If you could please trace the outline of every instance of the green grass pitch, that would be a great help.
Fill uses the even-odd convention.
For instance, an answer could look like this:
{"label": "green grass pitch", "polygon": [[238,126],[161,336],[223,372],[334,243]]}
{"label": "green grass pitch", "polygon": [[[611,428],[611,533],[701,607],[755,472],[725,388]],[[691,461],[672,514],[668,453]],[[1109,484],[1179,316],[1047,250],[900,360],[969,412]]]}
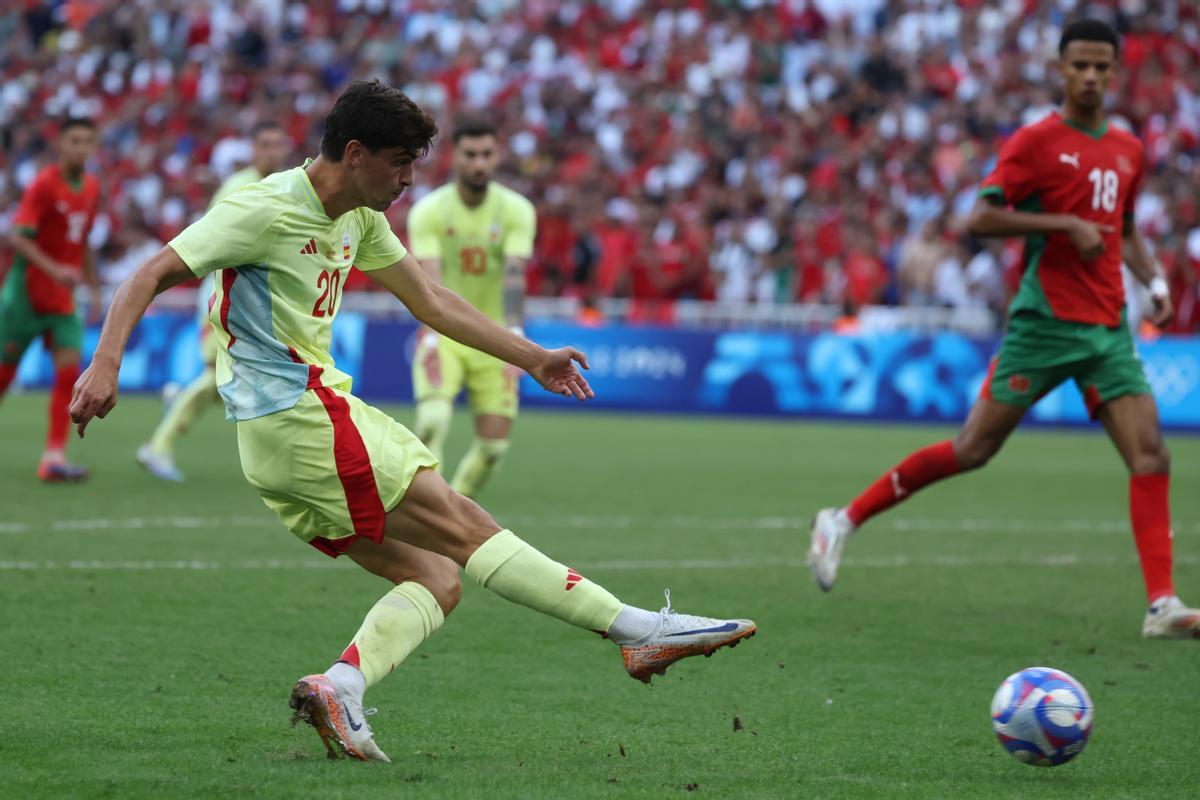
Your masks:
{"label": "green grass pitch", "polygon": [[[326,668],[387,584],[296,542],[261,504],[240,473],[233,429],[214,408],[180,444],[184,486],[160,485],[138,470],[132,454],[161,413],[157,399],[129,396],[72,451],[95,471],[84,487],[41,486],[33,476],[44,430],[44,394],[10,396],[0,408],[0,594],[6,706],[0,718],[0,797],[610,798],[661,797],[867,798],[1194,797],[1199,779],[1200,643],[1141,641],[1142,587],[1127,523],[1127,479],[1112,447],[1097,433],[1022,431],[988,469],[930,489],[866,528],[851,543],[836,591],[820,594],[802,563],[809,519],[817,507],[842,502],[914,447],[947,435],[947,429],[604,415],[575,411],[522,414],[509,459],[481,501],[504,525],[630,602],[658,609],[667,586],[681,611],[756,618],[760,634],[739,648],[680,663],[649,687],[627,678],[612,644],[505,602],[470,584],[448,624],[367,697],[378,742],[395,762],[391,766],[327,760],[313,731],[288,725],[287,695],[295,677]],[[1009,673],[1033,664],[1064,668],[1086,684],[1097,706],[1093,741],[1076,761],[1052,770],[1025,767],[1004,753],[992,735],[988,710],[993,689]],[[1178,587],[1185,600],[1200,601],[1200,439],[1172,436]],[[452,465],[465,448],[470,424],[460,412],[449,454]]]}

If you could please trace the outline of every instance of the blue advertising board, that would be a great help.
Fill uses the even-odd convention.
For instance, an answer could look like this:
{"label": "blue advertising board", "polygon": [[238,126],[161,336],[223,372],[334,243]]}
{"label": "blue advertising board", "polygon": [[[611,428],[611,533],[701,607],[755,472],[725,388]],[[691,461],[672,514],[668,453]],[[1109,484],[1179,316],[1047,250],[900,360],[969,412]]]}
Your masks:
{"label": "blue advertising board", "polygon": [[[682,413],[815,416],[843,418],[955,422],[963,418],[977,394],[998,341],[945,332],[931,335],[898,332],[855,335],[752,331],[714,331],[622,326],[588,327],[554,323],[530,323],[528,335],[546,346],[572,345],[586,352],[592,365],[588,377],[597,393],[596,408]],[[339,367],[355,377],[355,390],[364,397],[379,402],[409,402],[412,398],[411,363],[417,326],[410,321],[374,320],[353,312],[342,312],[334,328],[333,353]],[[123,390],[158,391],[168,382],[187,383],[200,369],[195,318],[185,312],[149,315],[133,333],[119,378]],[[1166,426],[1200,430],[1200,337],[1165,337],[1138,344]],[[1043,424],[1086,423],[1087,412],[1076,388],[1068,382],[1048,395],[1031,412],[1030,419]],[[39,345],[32,349],[22,363],[16,380],[26,386],[49,386],[53,367]],[[543,392],[527,377],[521,383],[522,402],[531,406],[562,406],[561,399]],[[87,329],[84,350],[94,349],[99,332]]]}

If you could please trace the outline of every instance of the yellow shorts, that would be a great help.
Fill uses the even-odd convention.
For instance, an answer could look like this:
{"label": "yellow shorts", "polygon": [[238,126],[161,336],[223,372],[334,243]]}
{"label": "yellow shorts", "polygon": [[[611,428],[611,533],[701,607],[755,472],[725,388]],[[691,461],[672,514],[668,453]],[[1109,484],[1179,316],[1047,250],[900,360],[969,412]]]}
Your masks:
{"label": "yellow shorts", "polygon": [[495,415],[513,419],[518,413],[518,381],[509,366],[499,359],[438,335],[436,359],[432,359],[424,337],[419,341],[413,361],[413,381],[415,398],[418,403],[433,399],[443,399],[452,403],[465,386],[470,407],[475,415]]}
{"label": "yellow shorts", "polygon": [[436,468],[437,460],[413,434],[395,420],[348,393],[325,387],[307,389],[293,408],[236,424],[242,471],[264,501],[296,536],[334,558],[360,536],[379,542],[383,538],[385,515],[401,502],[415,474],[422,468]]}
{"label": "yellow shorts", "polygon": [[218,356],[218,350],[219,346],[217,338],[214,334],[210,325],[206,324],[201,328],[200,340],[199,345],[202,362],[209,367],[215,366]]}

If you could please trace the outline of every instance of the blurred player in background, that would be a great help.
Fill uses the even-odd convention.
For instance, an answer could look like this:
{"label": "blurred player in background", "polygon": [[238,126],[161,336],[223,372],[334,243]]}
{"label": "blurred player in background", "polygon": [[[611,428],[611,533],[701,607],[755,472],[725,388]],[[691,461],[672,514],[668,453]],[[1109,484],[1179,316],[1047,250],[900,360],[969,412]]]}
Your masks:
{"label": "blurred player in background", "polygon": [[[137,462],[160,480],[179,482],[185,478],[175,464],[173,448],[176,438],[188,429],[208,407],[221,402],[216,383],[217,344],[208,321],[214,290],[214,278],[210,274],[202,279],[198,293],[198,302],[201,333],[200,350],[204,369],[190,384],[175,396],[149,441],[137,450]],[[282,169],[288,156],[289,143],[280,123],[263,120],[255,125],[252,132],[252,153],[250,165],[229,175],[213,196],[209,208],[242,188]]]}
{"label": "blurred player in background", "polygon": [[1169,507],[1169,455],[1161,434],[1156,405],[1124,317],[1122,258],[1150,292],[1154,305],[1152,321],[1161,327],[1171,319],[1172,307],[1163,273],[1134,224],[1134,207],[1144,171],[1143,145],[1135,136],[1107,125],[1104,109],[1105,90],[1117,71],[1118,37],[1104,21],[1082,20],[1065,27],[1058,49],[1066,99],[1061,111],[1019,130],[1003,148],[993,173],[985,179],[967,225],[973,235],[987,237],[1026,236],[1025,263],[1020,290],[1010,306],[1007,332],[978,398],[957,438],[914,452],[844,508],[820,510],[812,528],[809,562],[818,585],[831,589],[846,539],[864,522],[935,481],[983,466],[1001,447],[1035,401],[1067,379],[1074,379],[1091,412],[1103,425],[1131,473],[1129,491],[1131,521],[1149,601],[1141,635],[1154,638],[1200,638],[1200,610],[1185,607],[1175,594],[1172,577],[1172,534]]}
{"label": "blurred player in background", "polygon": [[[514,191],[492,180],[499,158],[496,127],[489,121],[478,118],[463,118],[452,131],[454,181],[435,190],[414,204],[408,216],[409,247],[431,279],[453,290],[493,320],[522,336],[526,264],[533,251],[537,218],[533,204]],[[470,498],[476,496],[509,448],[509,435],[518,407],[519,370],[494,357],[425,329],[419,337],[413,364],[413,381],[417,405],[415,433],[441,462],[455,399],[465,386],[475,419],[475,440],[455,472],[451,487]]]}
{"label": "blurred player in background", "polygon": [[[582,400],[593,394],[573,362],[586,366],[584,355],[570,348],[548,351],[499,325],[456,294],[433,282],[397,239],[382,213],[411,185],[414,161],[424,155],[436,133],[434,121],[405,95],[376,81],[359,81],[342,93],[327,118],[319,158],[246,187],[218,204],[142,266],[117,291],[91,365],[77,383],[72,408],[81,436],[92,417],[104,417],[116,403],[119,363],[130,334],[156,294],[193,277],[222,270],[211,321],[220,344],[217,379],[229,416],[236,420],[242,471],[293,534],[333,558],[345,553],[361,567],[396,584],[372,609],[352,641],[327,673],[304,676],[294,685],[290,701],[297,717],[313,725],[332,754],[336,747],[354,758],[385,760],[362,713],[363,692],[390,672],[440,626],[461,595],[459,567],[481,585],[511,601],[603,635],[619,646],[628,674],[645,682],[682,658],[733,645],[756,632],[753,622],[678,615],[669,606],[656,612],[625,605],[600,586],[552,560],[499,525],[477,504],[451,489],[434,469],[438,461],[410,431],[349,393],[350,379],[333,365],[328,349],[343,280],[353,264],[395,295],[422,322],[442,334],[521,367],[549,391]],[[326,614],[316,602],[309,612]]]}
{"label": "blurred player in background", "polygon": [[90,289],[90,316],[98,322],[101,311],[99,283],[88,238],[99,204],[98,178],[85,172],[86,164],[97,148],[96,124],[85,118],[68,118],[61,124],[58,141],[58,162],[42,169],[23,194],[8,241],[17,255],[0,294],[0,398],[11,384],[23,354],[36,337],[41,336],[53,356],[55,375],[50,397],[47,438],[37,475],[46,482],[78,482],[88,478],[88,468],[67,462],[65,454],[71,389],[78,375],[84,325],[75,308],[74,288],[82,279]]}

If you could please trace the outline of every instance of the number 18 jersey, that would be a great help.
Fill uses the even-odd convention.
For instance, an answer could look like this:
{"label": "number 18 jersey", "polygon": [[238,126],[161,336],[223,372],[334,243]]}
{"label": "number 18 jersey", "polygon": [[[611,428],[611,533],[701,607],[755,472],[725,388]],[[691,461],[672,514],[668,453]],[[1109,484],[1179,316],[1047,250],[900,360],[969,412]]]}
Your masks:
{"label": "number 18 jersey", "polygon": [[221,269],[209,318],[220,346],[217,365],[217,384],[229,417],[240,422],[294,407],[308,387],[320,385],[350,392],[350,377],[336,369],[330,351],[332,322],[340,305],[341,289],[352,265],[364,271],[384,268],[402,259],[407,254],[382,213],[359,207],[332,220],[326,215],[303,166],[278,173],[240,189],[219,202],[168,244],[199,278]]}
{"label": "number 18 jersey", "polygon": [[1065,233],[1026,237],[1022,281],[1009,313],[1026,312],[1064,320],[1111,327],[1119,324],[1125,301],[1121,267],[1122,229],[1127,218],[1131,219],[1143,172],[1144,147],[1134,135],[1104,124],[1097,130],[1083,129],[1054,112],[1043,120],[1022,128],[1002,147],[995,170],[981,183],[980,196],[994,195],[1021,211],[1074,215],[1113,228],[1104,238],[1105,251],[1091,263],[1082,260]]}

